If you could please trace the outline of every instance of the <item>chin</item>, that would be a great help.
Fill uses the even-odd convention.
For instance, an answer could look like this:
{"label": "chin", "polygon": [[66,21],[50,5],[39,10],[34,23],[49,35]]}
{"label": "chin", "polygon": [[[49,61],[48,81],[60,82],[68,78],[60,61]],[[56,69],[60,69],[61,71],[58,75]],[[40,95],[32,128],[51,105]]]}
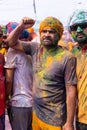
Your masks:
{"label": "chin", "polygon": [[82,40],[78,41],[79,45],[82,47],[87,44],[87,40],[83,40],[81,41]]}
{"label": "chin", "polygon": [[87,43],[87,38],[82,38],[80,39],[75,40],[79,43]]}

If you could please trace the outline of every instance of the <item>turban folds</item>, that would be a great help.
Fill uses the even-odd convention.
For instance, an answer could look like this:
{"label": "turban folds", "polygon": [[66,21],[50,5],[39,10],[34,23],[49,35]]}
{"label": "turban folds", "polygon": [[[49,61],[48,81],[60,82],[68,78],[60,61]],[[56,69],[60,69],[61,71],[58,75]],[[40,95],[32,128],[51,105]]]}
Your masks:
{"label": "turban folds", "polygon": [[14,22],[10,22],[6,25],[7,31],[7,33],[10,33],[11,32],[17,27],[18,23]]}
{"label": "turban folds", "polygon": [[61,37],[63,32],[63,24],[56,18],[51,16],[46,18],[40,23],[39,33],[41,34],[42,30],[45,28],[51,28],[55,29],[59,36]]}
{"label": "turban folds", "polygon": [[[6,25],[7,31],[8,34],[12,32],[18,25],[18,23],[16,22],[10,22]],[[20,34],[19,39],[22,39],[30,37],[29,36],[29,32],[26,30],[25,30]]]}
{"label": "turban folds", "polygon": [[19,37],[19,39],[27,39],[29,37],[29,33],[26,29],[24,30],[23,30]]}
{"label": "turban folds", "polygon": [[69,19],[68,24],[68,28],[70,32],[70,26],[77,25],[75,24],[87,23],[87,10],[76,10],[76,12],[75,10]]}

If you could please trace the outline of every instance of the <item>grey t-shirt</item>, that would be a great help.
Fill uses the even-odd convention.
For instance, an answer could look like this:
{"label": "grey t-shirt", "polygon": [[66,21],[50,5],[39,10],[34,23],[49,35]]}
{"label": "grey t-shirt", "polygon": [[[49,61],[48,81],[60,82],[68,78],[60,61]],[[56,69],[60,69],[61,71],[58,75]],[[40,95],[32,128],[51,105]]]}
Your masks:
{"label": "grey t-shirt", "polygon": [[76,86],[77,82],[76,71],[76,58],[69,52],[63,49],[58,49],[58,48],[49,52],[45,52],[45,53],[39,50],[36,62],[34,61],[34,82],[34,87],[33,91],[34,99],[34,110],[38,118],[48,124],[55,126],[63,126],[66,121],[66,86],[72,85],[73,86],[71,87]]}
{"label": "grey t-shirt", "polygon": [[4,67],[7,68],[12,69],[10,68],[14,68],[15,69],[14,74],[13,85],[12,96],[11,101],[11,105],[17,107],[31,107],[33,102],[32,94],[33,76],[32,65],[32,61],[31,57],[20,51],[15,50],[11,48],[8,51],[7,55],[7,59]]}

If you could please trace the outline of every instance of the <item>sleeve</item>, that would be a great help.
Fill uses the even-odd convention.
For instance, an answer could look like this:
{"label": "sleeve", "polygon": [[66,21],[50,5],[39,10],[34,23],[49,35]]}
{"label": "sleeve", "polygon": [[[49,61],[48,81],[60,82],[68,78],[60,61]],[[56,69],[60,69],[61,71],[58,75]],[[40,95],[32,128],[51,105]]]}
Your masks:
{"label": "sleeve", "polygon": [[4,67],[5,68],[10,68],[8,69],[15,68],[16,68],[16,57],[17,59],[15,51],[12,51],[8,50],[7,55],[6,61]]}
{"label": "sleeve", "polygon": [[75,57],[70,57],[72,58],[69,58],[66,64],[65,71],[65,82],[66,86],[69,85],[67,86],[71,85],[76,86],[77,85],[77,81],[76,68],[77,61]]}

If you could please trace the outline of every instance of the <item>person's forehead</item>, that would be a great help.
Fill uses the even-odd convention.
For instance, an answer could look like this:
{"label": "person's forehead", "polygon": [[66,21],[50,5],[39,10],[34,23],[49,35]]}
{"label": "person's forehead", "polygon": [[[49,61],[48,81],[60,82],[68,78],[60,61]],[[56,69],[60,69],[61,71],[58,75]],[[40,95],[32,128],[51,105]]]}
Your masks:
{"label": "person's forehead", "polygon": [[48,27],[50,28],[44,27],[43,30],[56,30],[54,28]]}

